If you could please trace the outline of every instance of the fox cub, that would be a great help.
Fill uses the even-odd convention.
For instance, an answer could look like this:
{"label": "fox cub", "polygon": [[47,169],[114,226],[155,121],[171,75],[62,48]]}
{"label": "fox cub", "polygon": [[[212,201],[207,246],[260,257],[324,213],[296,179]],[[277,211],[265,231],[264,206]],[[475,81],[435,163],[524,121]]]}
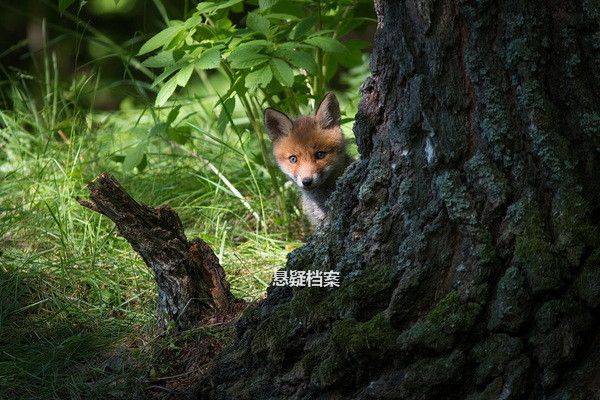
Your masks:
{"label": "fox cub", "polygon": [[345,141],[340,126],[340,111],[337,99],[333,93],[329,91],[319,106],[314,116],[302,116],[293,120],[283,113],[271,108],[265,110],[264,117],[266,128],[273,145],[273,153],[280,168],[300,189],[302,197],[302,208],[313,226],[319,226],[327,216],[326,203],[334,189],[337,180],[353,160],[346,152]]}

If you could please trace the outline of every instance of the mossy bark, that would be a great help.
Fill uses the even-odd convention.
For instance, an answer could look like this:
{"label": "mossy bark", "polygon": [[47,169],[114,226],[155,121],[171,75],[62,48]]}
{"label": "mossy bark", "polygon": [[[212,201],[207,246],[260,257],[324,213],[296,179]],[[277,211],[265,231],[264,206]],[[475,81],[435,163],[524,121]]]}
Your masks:
{"label": "mossy bark", "polygon": [[372,75],[362,86],[362,100],[354,129],[361,156],[346,172],[331,200],[331,224],[315,233],[306,245],[289,255],[287,270],[335,270],[341,273],[341,288],[270,288],[266,300],[243,316],[238,324],[236,341],[220,355],[210,376],[200,384],[199,397],[218,399],[313,399],[317,398],[404,399],[600,399],[600,336],[598,307],[600,303],[600,162],[600,3],[592,1],[475,1],[377,0],[378,25],[371,62]]}
{"label": "mossy bark", "polygon": [[205,242],[198,238],[190,241],[186,238],[181,220],[175,211],[166,205],[155,208],[136,202],[111,174],[103,173],[87,184],[90,194],[90,199],[78,199],[80,204],[111,219],[115,224],[120,235],[126,239],[154,273],[158,289],[157,320],[159,330],[164,331],[171,326],[173,331],[182,331],[202,323],[220,322],[227,319],[243,306],[241,301],[234,300],[224,271],[212,249]]}

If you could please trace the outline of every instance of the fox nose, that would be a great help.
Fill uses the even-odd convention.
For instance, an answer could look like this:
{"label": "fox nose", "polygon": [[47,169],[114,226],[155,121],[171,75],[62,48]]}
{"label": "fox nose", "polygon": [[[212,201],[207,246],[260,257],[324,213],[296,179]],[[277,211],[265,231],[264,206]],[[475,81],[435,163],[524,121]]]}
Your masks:
{"label": "fox nose", "polygon": [[303,178],[302,181],[303,186],[306,187],[310,187],[312,185],[313,181],[313,179],[311,178]]}

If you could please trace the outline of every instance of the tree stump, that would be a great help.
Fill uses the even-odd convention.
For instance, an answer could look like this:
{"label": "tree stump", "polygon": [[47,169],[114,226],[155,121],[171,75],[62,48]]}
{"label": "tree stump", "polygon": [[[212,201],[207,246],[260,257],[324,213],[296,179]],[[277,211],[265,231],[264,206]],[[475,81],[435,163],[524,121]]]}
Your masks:
{"label": "tree stump", "polygon": [[176,331],[182,331],[202,321],[213,319],[230,312],[234,302],[224,271],[212,249],[203,240],[197,238],[190,241],[186,238],[181,220],[175,211],[165,204],[156,208],[136,202],[111,174],[103,173],[87,185],[90,192],[90,199],[77,199],[81,205],[106,216],[116,224],[119,234],[126,239],[154,273],[158,288],[157,321],[160,330],[164,330],[172,322]]}

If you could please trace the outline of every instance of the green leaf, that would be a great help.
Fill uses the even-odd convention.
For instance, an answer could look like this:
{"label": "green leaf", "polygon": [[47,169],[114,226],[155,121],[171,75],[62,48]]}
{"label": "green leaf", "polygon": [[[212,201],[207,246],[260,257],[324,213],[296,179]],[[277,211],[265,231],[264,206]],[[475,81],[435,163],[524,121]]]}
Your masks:
{"label": "green leaf", "polygon": [[236,45],[231,45],[232,50],[227,59],[234,63],[242,61],[248,59],[264,56],[261,52],[262,50],[272,43],[263,39],[259,39],[241,43]]}
{"label": "green leaf", "polygon": [[254,46],[258,48],[263,48],[265,47],[274,44],[271,41],[263,39],[255,39],[253,40],[247,41],[239,44],[237,48],[243,48],[250,47]]}
{"label": "green leaf", "polygon": [[142,159],[138,165],[136,166],[138,170],[139,173],[142,173],[146,168],[148,164],[148,160],[147,153],[144,153]]}
{"label": "green leaf", "polygon": [[141,48],[138,53],[138,55],[142,55],[152,51],[158,48],[166,45],[170,43],[173,38],[180,32],[181,28],[180,26],[174,26],[165,29],[161,31],[148,40]]}
{"label": "green leaf", "polygon": [[177,81],[178,79],[176,74],[175,76],[165,83],[158,93],[156,98],[155,105],[159,107],[165,104],[165,103],[171,96],[174,92],[177,86]]}
{"label": "green leaf", "polygon": [[260,55],[260,52],[264,46],[258,45],[254,45],[248,46],[240,45],[231,52],[227,58],[230,62],[234,63],[240,61],[251,58],[255,58],[256,56]]}
{"label": "green leaf", "polygon": [[162,51],[155,55],[150,57],[143,61],[142,65],[152,68],[160,68],[165,67],[174,63],[173,50],[169,50],[167,51]]}
{"label": "green leaf", "polygon": [[180,104],[172,109],[171,110],[168,115],[166,123],[169,127],[174,122],[179,114],[179,113],[181,106]]}
{"label": "green leaf", "polygon": [[264,16],[271,20],[272,19],[283,21],[295,21],[299,20],[299,18],[295,16],[290,14],[278,13],[269,13]]}
{"label": "green leaf", "polygon": [[200,14],[194,14],[184,22],[184,26],[186,29],[190,29],[201,26],[202,20],[202,18]]}
{"label": "green leaf", "polygon": [[222,108],[217,121],[217,129],[222,135],[228,122],[231,122],[235,108],[236,103],[235,98],[236,97],[232,97],[225,100],[222,104]]}
{"label": "green leaf", "polygon": [[166,134],[168,126],[169,125],[165,122],[158,122],[150,129],[149,133],[149,137],[162,137]]}
{"label": "green leaf", "polygon": [[264,62],[268,61],[269,58],[259,52],[266,46],[261,42],[259,43],[245,43],[240,45],[235,49],[231,53],[228,57],[228,59],[232,66],[232,68],[240,69],[249,68],[259,65]]}
{"label": "green leaf", "polygon": [[305,43],[295,42],[285,42],[278,45],[278,48],[282,49],[295,51],[298,50],[306,50],[310,51],[314,50],[314,46]]}
{"label": "green leaf", "polygon": [[256,40],[239,44],[231,52],[229,57],[237,58],[238,57],[242,58],[246,58],[253,55],[258,53],[267,46],[270,42],[262,39],[260,40]]}
{"label": "green leaf", "polygon": [[289,37],[292,40],[297,40],[305,36],[315,25],[317,21],[317,16],[310,16],[303,19],[298,22],[291,31]]}
{"label": "green leaf", "polygon": [[200,3],[199,3],[196,8],[199,13],[209,13],[215,10],[216,4],[213,2],[209,2],[205,1]]}
{"label": "green leaf", "polygon": [[177,49],[181,47],[181,46],[185,44],[185,41],[189,33],[187,30],[183,29],[178,32],[168,43],[168,44],[163,47],[165,49]]}
{"label": "green leaf", "polygon": [[344,44],[347,49],[347,51],[343,56],[339,57],[339,63],[344,66],[348,68],[352,68],[363,64],[363,60],[362,58],[363,54],[362,49],[368,46],[367,42],[359,40],[355,40],[349,39]]}
{"label": "green leaf", "polygon": [[293,71],[287,62],[276,58],[271,60],[270,64],[274,75],[279,82],[284,86],[291,87],[293,84],[294,79],[294,75]]}
{"label": "green leaf", "polygon": [[212,2],[203,2],[197,5],[197,10],[201,13],[209,14],[221,9],[233,7],[244,0],[231,0],[223,2],[218,3]]}
{"label": "green leaf", "polygon": [[342,43],[335,39],[330,37],[322,36],[314,36],[304,40],[304,42],[315,46],[321,49],[326,52],[333,53],[342,53],[346,51],[346,49]]}
{"label": "green leaf", "polygon": [[338,57],[331,57],[327,58],[326,63],[326,69],[325,80],[328,81],[333,78],[333,77],[336,73],[338,69],[338,58],[348,57],[346,52]]}
{"label": "green leaf", "polygon": [[362,25],[369,23],[369,24],[376,23],[376,19],[367,17],[353,17],[349,18],[345,18],[342,22],[337,29],[339,36],[342,37],[353,31],[357,31]]}
{"label": "green leaf", "polygon": [[229,1],[221,2],[216,6],[216,10],[224,9],[225,8],[229,8],[234,6],[242,2],[244,0],[227,0]]}
{"label": "green leaf", "polygon": [[255,67],[269,61],[270,58],[267,56],[258,54],[252,58],[237,60],[231,64],[233,69],[247,69]]}
{"label": "green leaf", "polygon": [[181,69],[175,76],[176,81],[177,79],[177,85],[182,87],[186,87],[185,86],[189,80],[194,69],[194,64],[190,64]]}
{"label": "green leaf", "polygon": [[110,159],[118,163],[123,163],[125,158],[125,156],[121,155],[114,155],[110,157]]}
{"label": "green leaf", "polygon": [[234,83],[230,85],[230,87],[228,91],[224,97],[228,97],[229,96],[235,92],[240,98],[244,96],[247,92],[245,85],[245,77],[241,75],[236,78],[235,77]]}
{"label": "green leaf", "polygon": [[58,5],[60,12],[61,12],[65,11],[70,5],[74,3],[75,0],[60,0],[58,1]]}
{"label": "green leaf", "polygon": [[203,24],[199,25],[194,28],[194,32],[192,36],[192,38],[198,42],[201,42],[208,39],[213,39],[217,34],[213,28],[207,25]]}
{"label": "green leaf", "polygon": [[197,60],[194,65],[201,69],[213,69],[219,67],[221,59],[221,55],[218,49],[214,48],[210,48],[212,49],[205,50],[200,56]]}
{"label": "green leaf", "polygon": [[171,65],[167,66],[159,76],[155,78],[152,84],[152,87],[156,87],[165,80],[171,75],[175,72],[179,70],[189,64],[190,60],[186,58],[187,59],[181,59]]}
{"label": "green leaf", "polygon": [[317,66],[313,56],[305,51],[293,50],[279,48],[274,53],[279,57],[283,58],[291,64],[297,68],[302,68],[306,70],[309,74],[315,74],[317,70]]}
{"label": "green leaf", "polygon": [[269,27],[270,25],[268,19],[261,15],[255,12],[247,14],[246,24],[249,28],[256,32],[260,33],[266,36],[269,34]]}
{"label": "green leaf", "polygon": [[270,67],[268,65],[256,70],[251,72],[246,76],[245,81],[245,86],[250,90],[255,90],[259,87],[265,87],[272,81],[273,75]]}
{"label": "green leaf", "polygon": [[279,0],[259,0],[259,8],[263,10],[269,9],[270,8],[274,6]]}
{"label": "green leaf", "polygon": [[[233,25],[233,24],[229,18],[225,17],[220,19],[216,21],[214,21],[214,25],[217,30],[225,31],[229,31],[229,30]],[[228,34],[231,32],[226,32],[224,33]]]}
{"label": "green leaf", "polygon": [[137,145],[131,148],[126,152],[122,167],[124,171],[128,172],[133,170],[133,168],[139,165],[142,161],[146,152],[148,144],[148,140],[143,140]]}
{"label": "green leaf", "polygon": [[181,127],[170,128],[166,131],[169,138],[177,143],[182,145],[189,141],[191,137],[191,128],[188,126],[179,126]]}

